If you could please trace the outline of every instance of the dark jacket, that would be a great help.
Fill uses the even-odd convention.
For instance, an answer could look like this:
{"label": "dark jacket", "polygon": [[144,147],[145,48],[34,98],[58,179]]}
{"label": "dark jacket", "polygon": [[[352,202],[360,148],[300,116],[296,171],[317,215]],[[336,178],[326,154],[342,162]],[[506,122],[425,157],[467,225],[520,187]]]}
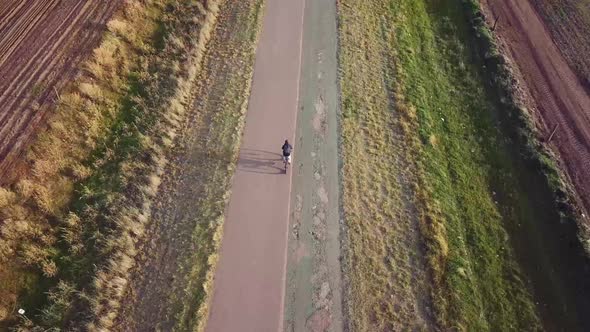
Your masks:
{"label": "dark jacket", "polygon": [[289,156],[291,154],[292,150],[293,149],[291,145],[287,143],[285,143],[282,147],[283,155],[285,156]]}

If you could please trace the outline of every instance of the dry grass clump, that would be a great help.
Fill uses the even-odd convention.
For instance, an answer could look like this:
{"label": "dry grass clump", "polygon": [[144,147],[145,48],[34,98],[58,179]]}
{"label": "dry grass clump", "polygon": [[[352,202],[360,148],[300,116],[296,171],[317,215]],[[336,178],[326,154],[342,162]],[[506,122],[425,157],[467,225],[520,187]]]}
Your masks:
{"label": "dry grass clump", "polygon": [[13,202],[16,196],[14,193],[4,188],[0,187],[0,208],[4,208],[5,207]]}
{"label": "dry grass clump", "polygon": [[[107,330],[111,328],[120,306],[119,302],[125,291],[128,281],[129,270],[133,267],[137,241],[144,233],[146,224],[151,214],[151,202],[157,193],[167,162],[165,148],[170,145],[178,130],[192,98],[191,93],[200,68],[205,49],[216,21],[220,1],[208,1],[206,10],[200,11],[203,16],[203,24],[199,26],[200,32],[196,41],[192,33],[181,33],[182,15],[178,21],[174,20],[170,23],[177,34],[169,36],[164,52],[189,54],[181,66],[189,75],[176,78],[176,87],[158,110],[159,116],[148,137],[143,138],[147,149],[142,173],[132,176],[135,189],[130,191],[138,193],[133,202],[122,201],[123,212],[112,217],[118,223],[115,235],[106,239],[106,245],[112,253],[110,258],[99,270],[94,279],[93,299],[91,307],[91,320],[86,327],[89,331]],[[169,66],[175,67],[179,64],[158,57],[155,61],[164,67]],[[185,49],[187,45],[193,45],[190,49]]]}
{"label": "dry grass clump", "polygon": [[55,287],[47,294],[51,305],[44,309],[43,309],[41,317],[45,325],[58,325],[64,318],[64,314],[71,304],[74,298],[76,290],[74,285],[66,282],[60,281],[56,287]]}
{"label": "dry grass clump", "polygon": [[[405,329],[484,330],[540,329],[539,311],[529,287],[540,270],[550,273],[559,265],[527,254],[537,270],[530,273],[515,252],[539,242],[549,247],[558,242],[550,232],[541,240],[536,240],[542,224],[555,221],[555,211],[545,198],[532,192],[546,189],[544,185],[531,189],[519,177],[535,174],[512,149],[528,150],[520,141],[508,141],[503,127],[503,111],[488,83],[489,65],[476,56],[481,45],[473,42],[482,32],[470,30],[465,4],[470,3],[477,9],[478,1],[380,1],[344,1],[339,1],[340,23],[340,63],[342,70],[343,200],[349,245],[350,321],[352,330],[401,330]],[[409,305],[423,293],[432,299],[431,320],[425,319],[426,326],[420,326],[420,312]],[[430,284],[415,282],[425,273],[407,262],[420,262],[426,256]],[[405,227],[417,216],[419,235],[407,231],[416,229]],[[531,225],[530,232],[516,231],[509,225]],[[411,241],[413,235],[427,247],[424,253]],[[559,297],[545,303],[556,303],[566,296],[558,291]],[[508,240],[513,237],[522,243],[516,245]]]}

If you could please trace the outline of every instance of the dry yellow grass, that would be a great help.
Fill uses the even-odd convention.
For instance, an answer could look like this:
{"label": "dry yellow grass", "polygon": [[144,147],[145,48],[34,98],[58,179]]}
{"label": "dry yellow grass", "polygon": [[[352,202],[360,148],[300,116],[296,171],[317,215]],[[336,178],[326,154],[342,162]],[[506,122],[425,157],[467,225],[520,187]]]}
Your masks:
{"label": "dry yellow grass", "polygon": [[[94,72],[82,76],[61,94],[55,113],[50,120],[48,130],[40,135],[36,142],[32,145],[26,157],[26,163],[33,166],[12,188],[2,188],[4,195],[9,191],[13,197],[11,206],[0,206],[0,216],[3,221],[18,219],[29,224],[29,228],[45,233],[49,237],[55,237],[55,233],[47,222],[47,218],[58,218],[71,199],[73,192],[73,184],[89,175],[89,171],[83,164],[97,144],[97,140],[104,134],[116,110],[117,100],[125,88],[125,82],[131,70],[129,59],[136,55],[131,45],[122,42],[118,36],[106,35],[102,43],[94,52],[94,56],[85,66]],[[30,234],[24,233],[17,236],[10,236],[9,222],[2,222],[3,245],[9,248],[0,252],[0,261],[15,259],[12,255],[3,255],[8,252],[14,253],[19,243],[27,243]],[[155,25],[148,14],[134,15],[134,21],[128,24],[137,28],[126,32],[134,35],[136,39],[149,38]],[[22,220],[16,212],[27,215],[26,220]],[[135,2],[128,2],[136,7],[140,5]],[[23,255],[33,256],[24,251]],[[19,241],[10,241],[11,237]],[[96,74],[95,80],[90,77]]]}
{"label": "dry yellow grass", "polygon": [[[132,176],[133,182],[140,183],[139,190],[144,194],[131,205],[124,200],[117,206],[124,212],[115,214],[113,218],[120,221],[119,230],[106,241],[112,246],[113,256],[105,265],[100,268],[94,282],[95,288],[93,292],[95,297],[91,310],[93,318],[86,328],[90,331],[98,331],[107,330],[111,328],[120,306],[119,302],[125,291],[128,281],[129,270],[134,266],[134,258],[137,253],[134,237],[141,236],[151,213],[152,200],[157,193],[165,167],[167,163],[165,146],[170,137],[174,137],[179,129],[179,121],[176,126],[162,117],[154,126],[151,139],[152,143],[149,147],[151,162],[145,165],[146,169],[140,174]],[[175,118],[182,119],[191,105],[192,93],[211,32],[215,25],[221,1],[208,1],[207,8],[201,12],[204,16],[196,44],[185,50],[188,54],[188,58],[183,66],[188,75],[178,78],[178,84],[172,95],[162,107],[166,111],[162,113]],[[181,50],[185,49],[185,43],[181,40],[188,37],[181,35],[170,38],[171,48],[175,50]],[[139,210],[132,207],[141,206]]]}
{"label": "dry yellow grass", "polygon": [[387,4],[377,1],[339,1],[340,20],[342,112],[343,203],[347,227],[349,284],[351,288],[348,298],[351,329],[357,331],[423,329],[432,327],[431,314],[427,308],[429,303],[428,281],[420,233],[419,209],[415,202],[414,185],[417,181],[414,171],[413,161],[410,156],[411,146],[404,131],[412,130],[402,116],[413,116],[410,108],[404,113],[398,106],[394,107],[395,91],[389,82],[392,72],[390,60],[387,55],[390,50],[382,30],[382,21],[387,19]]}

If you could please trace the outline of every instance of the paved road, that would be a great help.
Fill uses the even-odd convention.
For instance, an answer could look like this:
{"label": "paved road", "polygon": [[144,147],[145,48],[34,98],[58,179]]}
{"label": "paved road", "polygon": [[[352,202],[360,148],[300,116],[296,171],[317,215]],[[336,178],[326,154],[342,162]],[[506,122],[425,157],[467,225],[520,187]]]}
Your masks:
{"label": "paved road", "polygon": [[[283,313],[289,205],[291,186],[291,174],[283,174],[279,151],[285,137],[293,140],[295,132],[301,57],[304,0],[267,0],[263,25],[256,57],[252,90],[243,139],[226,219],[220,257],[215,276],[213,298],[206,332],[226,332],[230,331],[253,332],[278,331],[283,329]],[[297,161],[297,150],[293,155]]]}
{"label": "paved road", "polygon": [[299,152],[293,170],[293,181],[287,273],[287,286],[285,314],[285,330],[290,332],[309,331],[335,332],[345,330],[342,317],[342,287],[340,257],[340,235],[338,147],[338,106],[337,23],[336,0],[308,0],[305,6],[301,79],[296,141],[295,149]]}

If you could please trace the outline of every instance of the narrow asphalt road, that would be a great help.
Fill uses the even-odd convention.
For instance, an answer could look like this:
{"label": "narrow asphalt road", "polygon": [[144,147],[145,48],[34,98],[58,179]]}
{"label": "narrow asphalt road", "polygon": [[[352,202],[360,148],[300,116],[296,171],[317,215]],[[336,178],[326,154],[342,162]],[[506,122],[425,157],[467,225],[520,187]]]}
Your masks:
{"label": "narrow asphalt road", "polygon": [[[281,161],[280,148],[285,138],[294,139],[296,123],[301,56],[304,0],[267,0],[262,29],[256,57],[252,89],[236,174],[233,181],[232,192],[226,218],[220,256],[214,279],[214,290],[206,332],[223,332],[234,331],[250,332],[283,331],[283,314],[285,287],[286,255],[291,181],[291,172],[284,174]],[[293,159],[297,162],[297,150]]]}
{"label": "narrow asphalt road", "polygon": [[308,0],[305,7],[303,36],[302,67],[295,148],[298,153],[293,169],[289,246],[288,253],[285,313],[285,332],[337,332],[347,330],[343,319],[341,249],[341,225],[339,181],[338,127],[339,102],[338,98],[337,15],[336,0]]}

